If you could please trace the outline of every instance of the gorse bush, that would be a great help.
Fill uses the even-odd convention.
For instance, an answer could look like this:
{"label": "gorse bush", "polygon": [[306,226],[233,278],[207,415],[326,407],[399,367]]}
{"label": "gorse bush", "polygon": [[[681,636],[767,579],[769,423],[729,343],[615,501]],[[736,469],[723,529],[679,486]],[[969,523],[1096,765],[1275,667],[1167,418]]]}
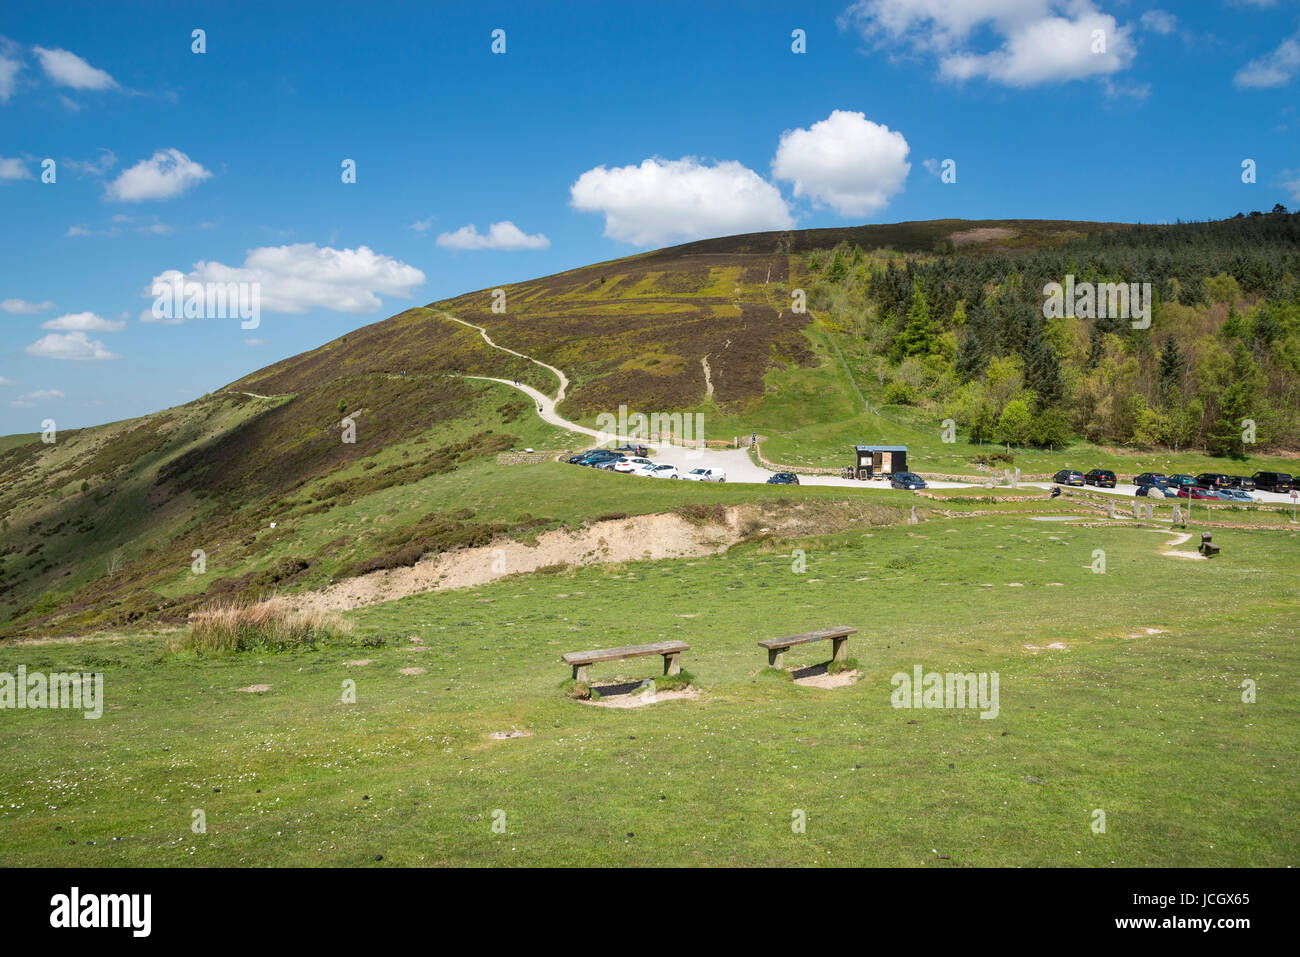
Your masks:
{"label": "gorse bush", "polygon": [[282,600],[273,599],[261,602],[211,606],[191,614],[188,630],[171,641],[170,651],[192,651],[199,654],[224,654],[256,650],[279,652],[315,647],[318,643],[338,636],[351,629],[348,625],[335,617],[324,613],[294,611]]}

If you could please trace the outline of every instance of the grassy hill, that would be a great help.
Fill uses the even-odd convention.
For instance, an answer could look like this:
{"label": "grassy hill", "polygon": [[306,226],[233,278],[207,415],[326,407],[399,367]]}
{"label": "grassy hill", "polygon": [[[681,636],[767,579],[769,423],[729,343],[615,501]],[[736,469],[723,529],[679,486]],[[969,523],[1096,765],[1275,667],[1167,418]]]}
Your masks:
{"label": "grassy hill", "polygon": [[[741,235],[684,244],[504,287],[505,312],[493,312],[493,290],[482,290],[400,313],[258,371],[196,401],[134,420],[66,432],[51,446],[30,435],[0,438],[0,635],[82,631],[137,622],[180,620],[200,603],[322,586],[387,558],[403,543],[432,551],[591,520],[602,514],[647,512],[743,494],[735,490],[630,488],[549,465],[498,466],[495,455],[514,446],[557,450],[586,442],[538,420],[527,400],[506,386],[460,377],[464,374],[517,378],[553,395],[556,377],[533,363],[488,346],[478,332],[446,317],[483,326],[496,343],[562,368],[572,381],[560,412],[586,424],[626,403],[632,411],[703,412],[710,438],[761,432],[767,458],[795,466],[833,467],[844,463],[848,447],[859,441],[903,442],[914,448],[914,469],[968,474],[972,457],[992,449],[971,442],[943,443],[934,411],[888,403],[887,383],[873,373],[871,346],[825,309],[793,313],[790,292],[826,280],[810,263],[811,251],[853,246],[872,263],[900,262],[905,254],[965,260],[1062,248],[1085,237],[1120,235],[1133,227],[1070,221],[946,221]],[[1018,451],[1017,463],[1027,472],[1106,465],[1122,470],[1204,471],[1212,460],[1197,451],[1143,453],[1080,443],[1061,452]],[[1252,456],[1237,467],[1245,471],[1288,459],[1275,454]],[[356,443],[341,442],[344,417],[355,423]],[[191,570],[201,550],[205,571]]]}

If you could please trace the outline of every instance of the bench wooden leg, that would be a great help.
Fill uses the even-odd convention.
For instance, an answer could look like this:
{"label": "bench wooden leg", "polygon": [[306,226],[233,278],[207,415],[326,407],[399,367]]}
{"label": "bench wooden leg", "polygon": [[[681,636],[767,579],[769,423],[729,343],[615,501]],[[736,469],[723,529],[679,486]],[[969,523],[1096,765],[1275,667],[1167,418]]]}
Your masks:
{"label": "bench wooden leg", "polygon": [[779,669],[783,667],[783,661],[784,649],[768,649],[769,661],[769,666],[775,668]]}
{"label": "bench wooden leg", "polygon": [[848,636],[833,638],[833,661],[844,662],[847,658],[847,652]]}
{"label": "bench wooden leg", "polygon": [[663,655],[664,661],[664,675],[677,675],[680,671],[680,652]]}
{"label": "bench wooden leg", "polygon": [[574,680],[579,682],[586,683],[588,679],[588,675],[589,665],[578,665],[574,664],[572,668]]}

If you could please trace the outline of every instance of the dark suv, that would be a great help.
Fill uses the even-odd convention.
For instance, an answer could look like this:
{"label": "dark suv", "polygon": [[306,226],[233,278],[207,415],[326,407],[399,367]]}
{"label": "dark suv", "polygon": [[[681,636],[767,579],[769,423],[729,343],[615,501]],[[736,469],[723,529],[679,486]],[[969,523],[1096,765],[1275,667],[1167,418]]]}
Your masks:
{"label": "dark suv", "polygon": [[1134,477],[1133,484],[1140,486],[1154,486],[1162,489],[1168,488],[1170,483],[1168,478],[1160,473],[1143,473]]}
{"label": "dark suv", "polygon": [[1231,487],[1248,492],[1254,490],[1256,486],[1253,479],[1245,476],[1230,476]]}
{"label": "dark suv", "polygon": [[1077,486],[1081,487],[1085,485],[1084,477],[1082,473],[1076,470],[1064,469],[1057,472],[1053,478],[1053,481],[1058,484],[1070,486]]}
{"label": "dark suv", "polygon": [[766,480],[766,484],[783,484],[796,485],[800,484],[797,474],[785,472],[786,473],[776,473],[772,475]]}
{"label": "dark suv", "polygon": [[1115,474],[1111,471],[1102,469],[1093,469],[1084,475],[1084,481],[1085,485],[1092,485],[1098,487],[1115,488],[1117,481]]}
{"label": "dark suv", "polygon": [[893,472],[890,480],[891,488],[908,490],[923,489],[927,488],[925,481],[919,476],[913,473],[907,472]]}
{"label": "dark suv", "polygon": [[620,453],[610,450],[593,450],[586,453],[570,458],[569,463],[587,466],[593,466],[604,462],[617,460],[623,457]]}
{"label": "dark suv", "polygon": [[1256,488],[1262,490],[1283,493],[1290,492],[1294,486],[1293,476],[1288,473],[1265,471],[1258,471],[1252,477]]}
{"label": "dark suv", "polygon": [[1200,487],[1210,489],[1224,489],[1232,487],[1232,480],[1228,475],[1220,473],[1201,473],[1196,476],[1196,482]]}

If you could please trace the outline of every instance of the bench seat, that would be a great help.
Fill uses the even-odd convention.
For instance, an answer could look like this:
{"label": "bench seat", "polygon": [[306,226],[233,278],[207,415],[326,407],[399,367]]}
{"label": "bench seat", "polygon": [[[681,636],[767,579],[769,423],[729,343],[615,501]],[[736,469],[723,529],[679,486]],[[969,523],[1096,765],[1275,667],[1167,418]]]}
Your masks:
{"label": "bench seat", "polygon": [[833,661],[844,661],[847,656],[847,642],[850,635],[857,633],[857,629],[846,626],[838,626],[779,638],[762,640],[757,643],[768,651],[770,667],[782,668],[784,651],[795,645],[828,639],[833,641]]}
{"label": "bench seat", "polygon": [[587,682],[589,666],[594,663],[660,654],[664,659],[664,674],[678,674],[680,670],[680,654],[690,649],[689,644],[679,641],[665,641],[640,645],[566,653],[561,654],[562,660],[573,667],[573,678],[578,681]]}

